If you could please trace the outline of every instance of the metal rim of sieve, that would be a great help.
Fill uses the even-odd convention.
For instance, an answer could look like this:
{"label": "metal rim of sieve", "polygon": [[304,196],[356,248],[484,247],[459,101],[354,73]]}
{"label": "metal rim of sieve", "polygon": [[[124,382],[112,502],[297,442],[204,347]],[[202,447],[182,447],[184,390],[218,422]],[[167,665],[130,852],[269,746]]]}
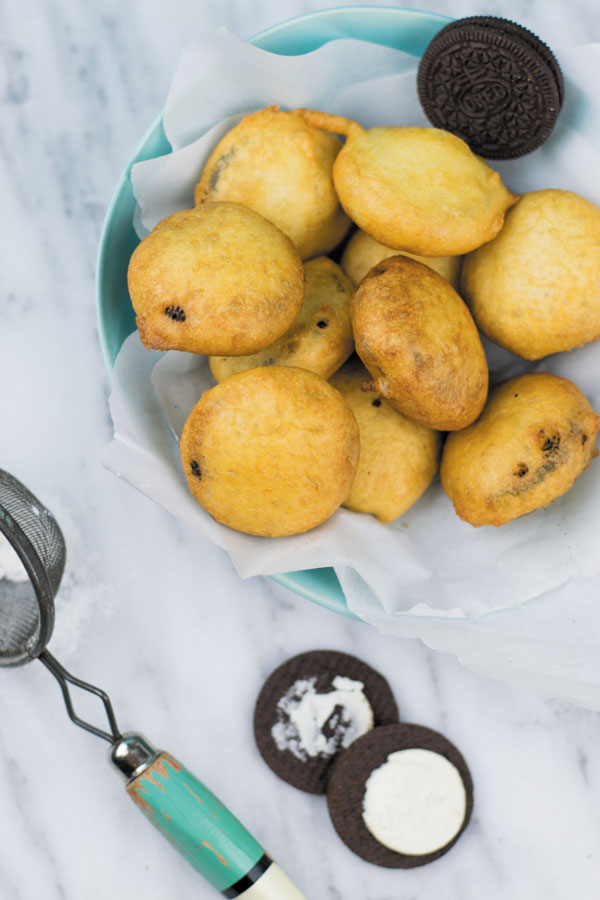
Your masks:
{"label": "metal rim of sieve", "polygon": [[33,641],[23,646],[16,647],[12,655],[0,654],[0,665],[13,666],[24,664],[39,656],[49,641],[53,631],[55,617],[54,604],[54,591],[48,573],[31,541],[9,511],[0,503],[0,530],[17,554],[28,576],[37,600],[39,612],[39,621]]}

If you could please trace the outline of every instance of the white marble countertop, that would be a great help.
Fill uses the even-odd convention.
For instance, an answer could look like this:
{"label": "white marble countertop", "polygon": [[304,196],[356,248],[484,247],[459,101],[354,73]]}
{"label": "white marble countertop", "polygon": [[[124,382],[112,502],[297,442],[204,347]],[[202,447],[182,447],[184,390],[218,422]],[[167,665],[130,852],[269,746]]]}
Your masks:
{"label": "white marble countertop", "polygon": [[[101,455],[111,435],[107,401],[109,387],[96,332],[93,283],[97,243],[105,209],[124,162],[162,105],[178,55],[191,34],[224,24],[241,37],[320,5],[318,0],[263,0],[252,5],[212,0],[96,0],[78,4],[63,0],[4,0],[0,5],[3,50],[1,155],[2,209],[1,271],[2,466],[24,480],[55,513],[67,538],[68,558],[51,649],[69,669],[109,690],[122,728],[138,729],[180,758],[233,808],[312,900],[386,900],[443,896],[447,900],[560,900],[597,897],[600,889],[600,717],[591,713],[470,674],[452,658],[429,652],[419,643],[390,638],[317,607],[263,578],[241,583],[226,556],[101,468]],[[404,719],[440,729],[463,750],[473,772],[476,794],[474,821],[453,851],[433,865],[408,872],[380,870],[354,857],[334,834],[323,799],[300,793],[277,779],[263,763],[252,740],[252,703],[266,675],[288,656],[318,646],[354,652],[389,677]],[[214,892],[143,822],[105,758],[106,746],[69,723],[56,685],[40,664],[0,672],[0,790],[3,818],[0,846],[0,897],[4,900],[105,900],[212,897]],[[600,39],[597,0],[494,0],[484,11],[520,20],[557,48]],[[459,16],[482,11],[475,0],[412,2],[412,6]]]}

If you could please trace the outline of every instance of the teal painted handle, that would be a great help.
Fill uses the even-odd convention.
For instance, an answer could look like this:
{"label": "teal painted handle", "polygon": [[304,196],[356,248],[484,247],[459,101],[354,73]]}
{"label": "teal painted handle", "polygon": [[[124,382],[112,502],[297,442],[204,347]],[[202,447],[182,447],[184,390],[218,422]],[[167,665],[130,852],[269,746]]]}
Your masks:
{"label": "teal painted handle", "polygon": [[146,816],[196,869],[219,891],[225,891],[245,876],[264,855],[264,850],[245,828],[195,776],[168,754],[164,752],[136,778],[127,784],[127,792]]}

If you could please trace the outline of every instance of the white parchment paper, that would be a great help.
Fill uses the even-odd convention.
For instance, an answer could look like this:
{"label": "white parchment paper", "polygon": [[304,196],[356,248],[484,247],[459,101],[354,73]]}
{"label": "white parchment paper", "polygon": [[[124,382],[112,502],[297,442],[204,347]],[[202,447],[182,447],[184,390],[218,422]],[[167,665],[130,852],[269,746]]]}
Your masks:
{"label": "white parchment paper", "polygon": [[[105,465],[227,551],[242,577],[333,565],[353,612],[386,632],[423,639],[429,646],[456,654],[467,666],[491,676],[535,686],[600,710],[600,541],[598,535],[600,504],[600,460],[579,478],[571,491],[547,508],[500,527],[475,529],[458,519],[438,482],[397,522],[384,526],[372,517],[340,509],[331,519],[307,534],[277,539],[250,537],[217,524],[191,497],[180,465],[177,440],[189,411],[205,389],[214,385],[206,359],[192,354],[147,352],[135,333],[125,342],[115,365],[111,406],[116,435],[105,455]],[[218,139],[246,113],[274,103],[286,108],[309,106],[348,116],[367,126],[382,124],[427,124],[416,97],[416,59],[398,51],[354,40],[338,40],[304,56],[282,57],[253,48],[225,31],[200,36],[186,48],[174,77],[164,115],[164,127],[174,152],[133,166],[132,181],[137,202],[136,227],[141,237],[168,213],[193,205],[193,191],[203,165]],[[541,148],[526,158],[498,165],[506,184],[515,192],[552,187],[572,189],[600,205],[600,44],[563,52],[560,59],[566,79],[566,101],[552,138]],[[573,379],[600,411],[600,346],[596,344],[531,365],[485,341],[493,382],[526,371],[548,371]]]}

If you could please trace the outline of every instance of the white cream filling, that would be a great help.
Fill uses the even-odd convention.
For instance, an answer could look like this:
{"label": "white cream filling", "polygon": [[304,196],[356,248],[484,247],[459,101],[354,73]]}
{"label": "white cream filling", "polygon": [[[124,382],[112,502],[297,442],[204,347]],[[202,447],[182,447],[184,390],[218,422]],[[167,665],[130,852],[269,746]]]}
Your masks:
{"label": "white cream filling", "polygon": [[336,676],[332,682],[334,690],[322,694],[315,692],[316,677],[297,680],[277,703],[278,721],[273,725],[271,732],[278,749],[291,751],[295,757],[302,761],[312,757],[333,755],[350,744],[373,727],[374,721],[372,709],[363,691],[364,683],[342,676]]}
{"label": "white cream filling", "polygon": [[379,843],[399,853],[414,856],[425,855],[441,849],[457,835],[464,822],[467,803],[466,789],[457,768],[442,755],[422,748],[411,748],[391,753],[383,764],[372,772],[366,783],[363,799],[363,819],[367,828]]}

